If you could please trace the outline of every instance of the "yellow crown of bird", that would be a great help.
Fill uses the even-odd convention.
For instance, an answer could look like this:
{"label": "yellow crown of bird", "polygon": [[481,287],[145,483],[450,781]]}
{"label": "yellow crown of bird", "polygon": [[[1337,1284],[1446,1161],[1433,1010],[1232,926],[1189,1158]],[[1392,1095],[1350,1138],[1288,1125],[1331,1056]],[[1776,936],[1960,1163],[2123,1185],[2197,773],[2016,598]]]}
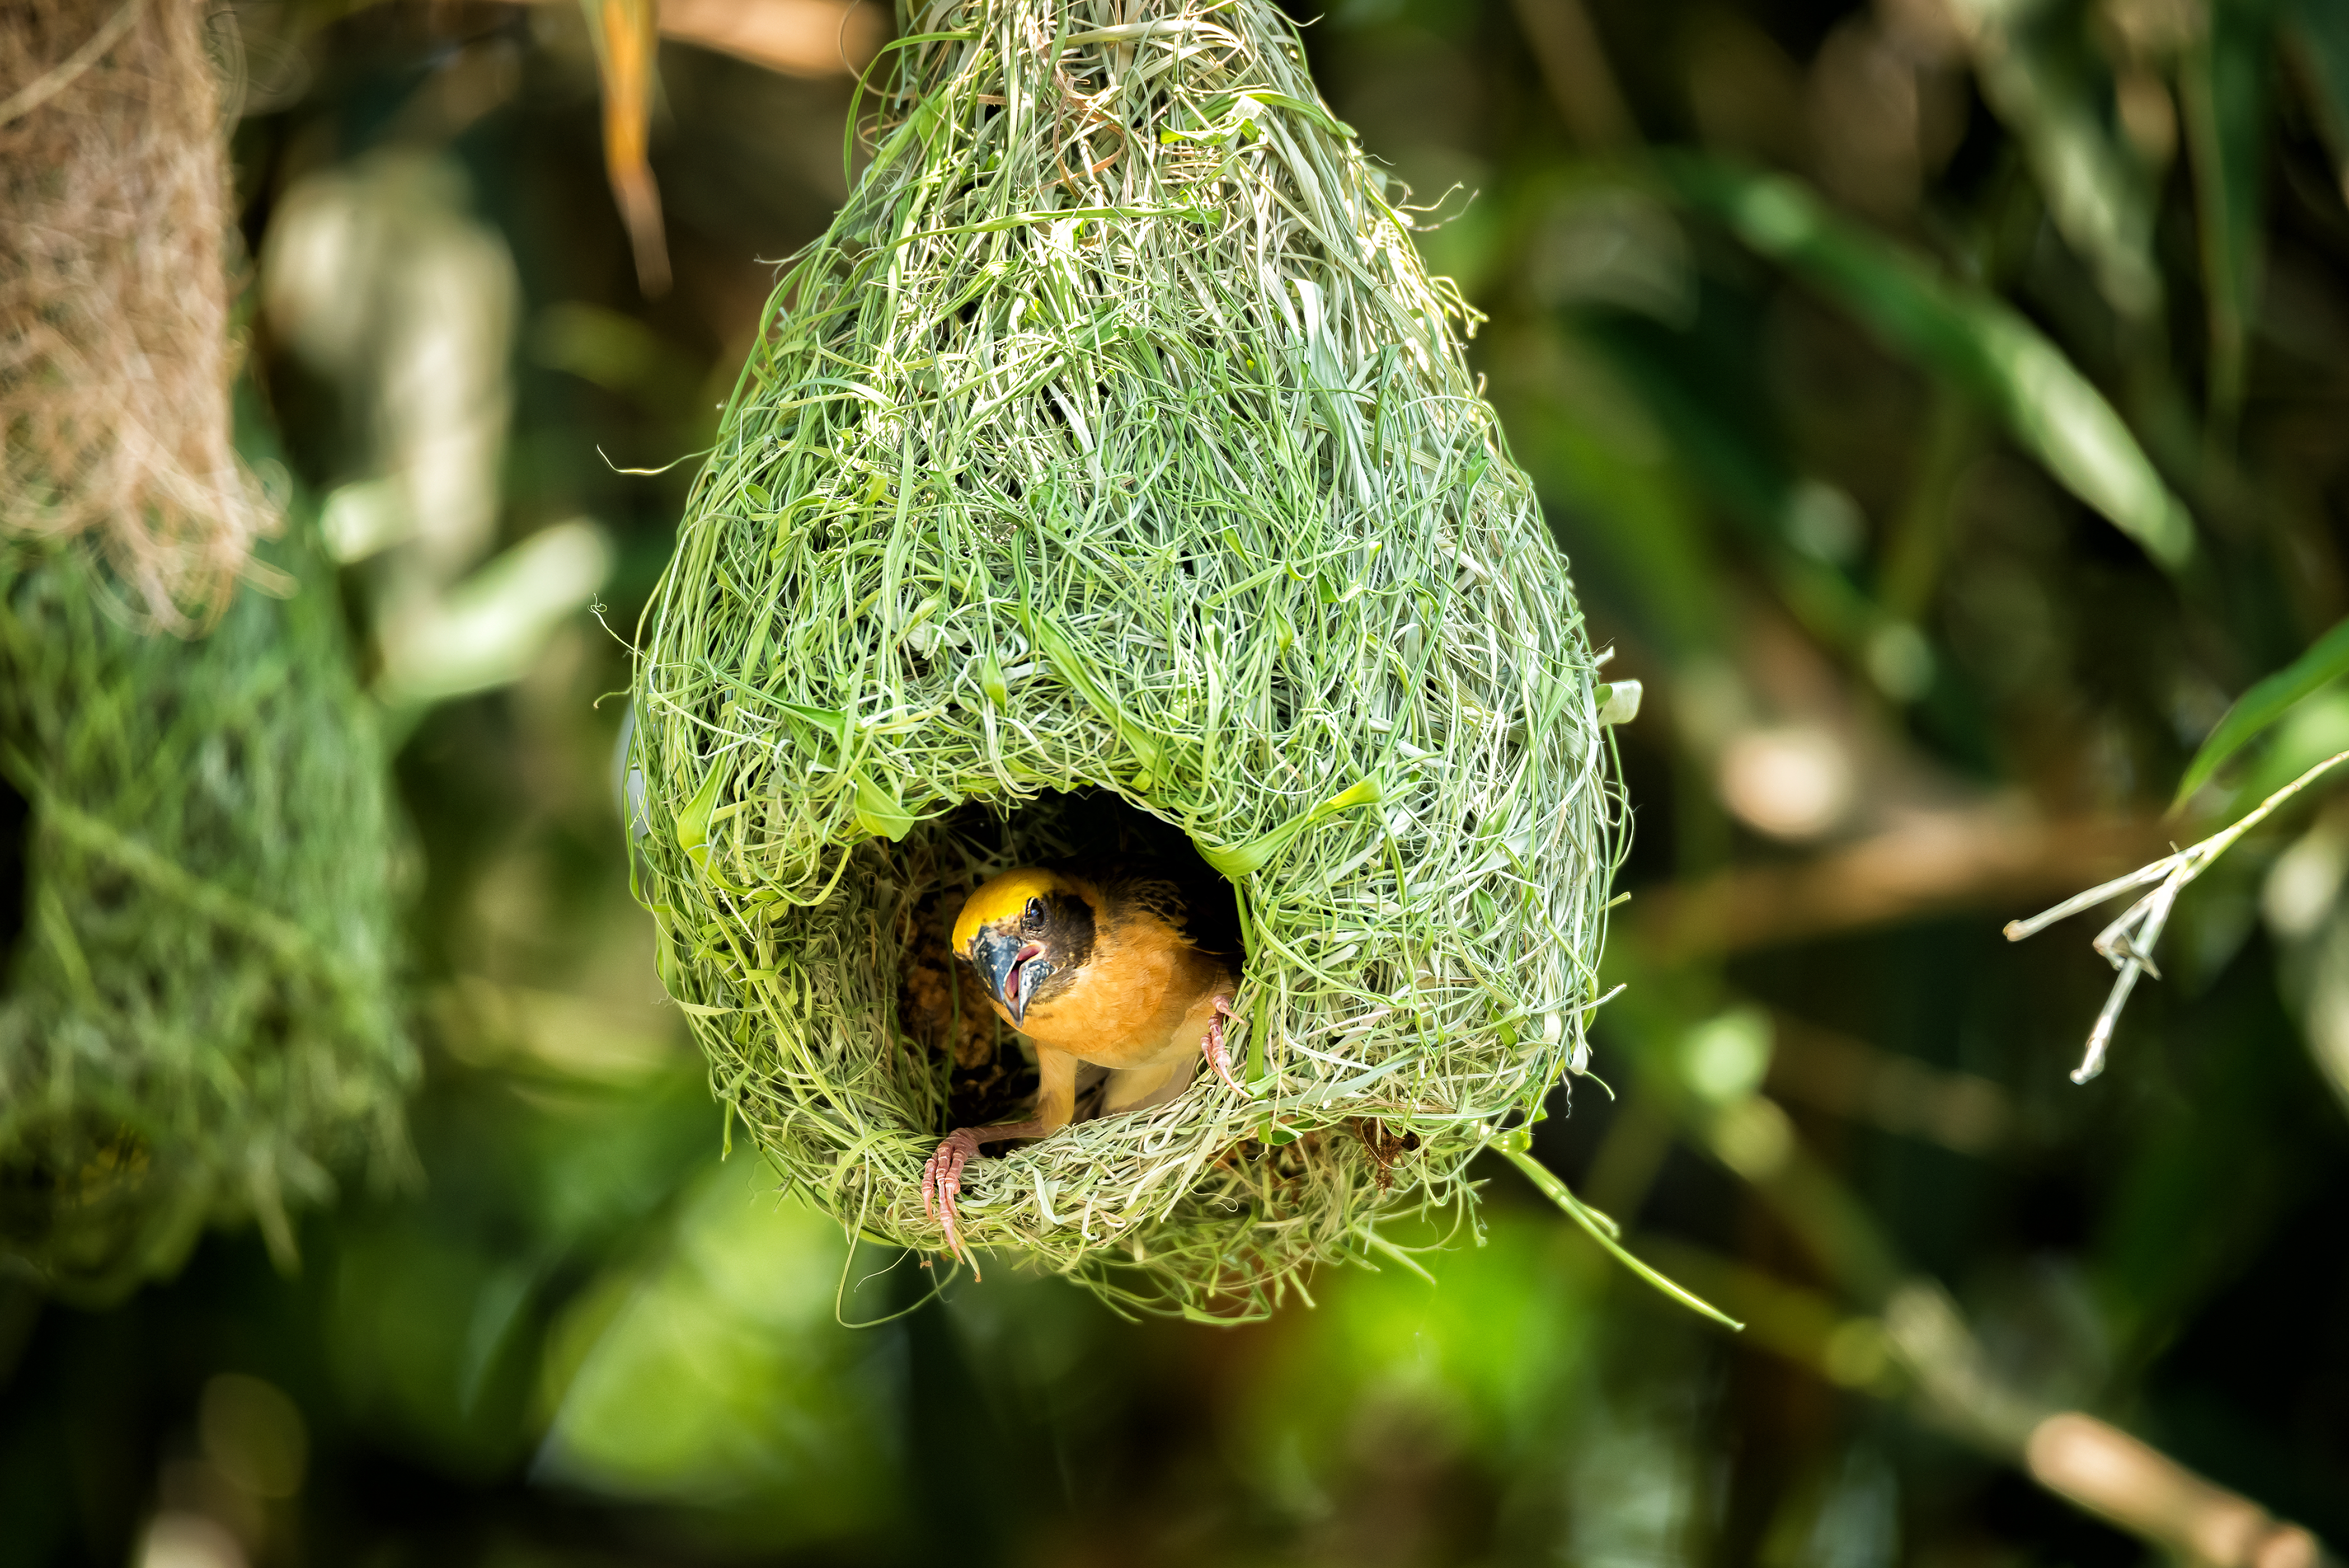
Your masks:
{"label": "yellow crown of bird", "polygon": [[967,953],[974,936],[982,926],[1019,913],[1030,899],[1078,891],[1069,880],[1050,871],[1035,868],[1021,868],[999,874],[978,887],[965,903],[954,928],[952,943],[955,953]]}

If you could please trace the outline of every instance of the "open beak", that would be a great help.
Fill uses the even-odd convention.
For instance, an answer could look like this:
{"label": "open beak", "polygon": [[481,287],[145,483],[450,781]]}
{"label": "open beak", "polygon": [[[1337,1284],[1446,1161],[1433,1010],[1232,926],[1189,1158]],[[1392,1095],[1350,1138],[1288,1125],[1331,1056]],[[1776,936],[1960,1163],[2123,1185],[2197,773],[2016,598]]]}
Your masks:
{"label": "open beak", "polygon": [[1014,934],[984,927],[973,937],[971,956],[996,999],[1001,1004],[1016,1026],[1023,1020],[1027,1006],[1036,988],[1051,972],[1050,965],[1041,962],[1042,946],[1033,943],[1023,943]]}

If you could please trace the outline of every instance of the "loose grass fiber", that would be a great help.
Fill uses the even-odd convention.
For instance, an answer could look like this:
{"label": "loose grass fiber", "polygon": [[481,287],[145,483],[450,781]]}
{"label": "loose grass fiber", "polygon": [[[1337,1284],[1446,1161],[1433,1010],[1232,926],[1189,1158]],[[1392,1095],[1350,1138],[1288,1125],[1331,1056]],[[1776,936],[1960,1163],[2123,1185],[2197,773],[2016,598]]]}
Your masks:
{"label": "loose grass fiber", "polygon": [[947,1124],[952,1061],[907,1026],[899,983],[923,922],[993,869],[1071,849],[1053,791],[1108,792],[1181,830],[1237,889],[1248,954],[1238,1001],[1247,1099],[1202,1072],[1176,1101],[996,1151],[966,1173],[966,1233],[1133,1305],[1221,1318],[1265,1314],[1319,1262],[1392,1254],[1377,1224],[1393,1211],[1472,1204],[1468,1161],[1579,1062],[1619,820],[1588,649],[1564,564],[1463,360],[1455,331],[1474,320],[1451,285],[1427,277],[1381,180],[1315,96],[1291,26],[1265,0],[1147,7],[1104,0],[947,0],[905,18],[867,170],[830,232],[787,264],[647,616],[636,679],[643,895],[659,921],[662,975],[711,1058],[714,1089],[792,1186],[873,1239],[936,1252],[917,1176]]}
{"label": "loose grass fiber", "polygon": [[393,1001],[389,812],[384,750],[345,643],[331,569],[314,546],[290,537],[270,550],[301,588],[288,600],[243,588],[211,632],[191,641],[138,630],[125,600],[135,594],[88,542],[0,544],[0,775],[8,783],[12,936],[0,985],[0,1246],[67,1295],[100,1302],[176,1270],[207,1222],[255,1220],[281,1262],[294,1255],[289,1209],[329,1195],[333,1169],[365,1162],[389,1175],[406,1161],[400,1099],[416,1069]]}

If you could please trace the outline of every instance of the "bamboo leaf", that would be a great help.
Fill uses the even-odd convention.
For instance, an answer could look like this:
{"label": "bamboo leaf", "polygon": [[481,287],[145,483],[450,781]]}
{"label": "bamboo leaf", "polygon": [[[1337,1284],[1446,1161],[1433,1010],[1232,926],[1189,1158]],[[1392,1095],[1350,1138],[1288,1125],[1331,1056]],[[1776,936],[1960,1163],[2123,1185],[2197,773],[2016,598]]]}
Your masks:
{"label": "bamboo leaf", "polygon": [[2210,352],[2208,397],[2214,415],[2221,424],[2230,424],[2242,397],[2248,323],[2255,304],[2262,210],[2261,177],[2268,131],[2268,77],[2276,18],[2274,0],[2232,0],[2210,7],[2207,34],[2180,68],[2180,85],[2196,190]]}
{"label": "bamboo leaf", "polygon": [[1805,187],[1785,177],[1758,174],[1715,160],[1679,157],[1664,164],[1668,184],[1689,203],[1721,217],[1754,251],[1781,263],[1857,316],[1888,346],[1941,376],[1982,401],[2054,479],[2137,542],[2158,564],[2176,573],[2196,551],[2190,520],[2112,405],[2042,333],[2001,300],[1941,276],[1918,253],[1831,214]]}
{"label": "bamboo leaf", "polygon": [[2349,620],[2343,620],[2289,665],[2257,682],[2228,709],[2193,758],[2179,784],[2172,809],[2189,799],[2230,758],[2302,701],[2349,672]]}
{"label": "bamboo leaf", "polygon": [[2081,6],[2010,4],[2007,0],[1949,0],[1968,37],[1983,98],[2021,145],[2053,223],[2074,251],[2086,261],[2106,300],[2122,315],[2144,320],[2159,306],[2163,288],[2151,250],[2158,192],[2146,167],[2113,132],[2105,106],[2112,92],[2109,74],[2079,27]]}

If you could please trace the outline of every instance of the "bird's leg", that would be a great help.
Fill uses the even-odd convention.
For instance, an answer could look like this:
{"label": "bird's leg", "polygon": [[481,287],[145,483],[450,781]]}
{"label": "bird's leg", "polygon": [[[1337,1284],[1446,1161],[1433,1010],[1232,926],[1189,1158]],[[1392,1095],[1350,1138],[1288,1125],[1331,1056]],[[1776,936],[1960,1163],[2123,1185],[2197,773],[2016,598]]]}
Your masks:
{"label": "bird's leg", "polygon": [[1044,1137],[1068,1124],[1073,1113],[1075,1057],[1040,1047],[1037,1056],[1040,1079],[1034,1116],[1026,1121],[957,1129],[948,1135],[924,1166],[922,1191],[926,1216],[941,1222],[949,1253],[958,1261],[970,1264],[975,1278],[980,1277],[976,1256],[961,1236],[956,1203],[964,1170],[984,1143]]}
{"label": "bird's leg", "polygon": [[955,1201],[960,1191],[960,1177],[968,1161],[978,1157],[982,1143],[1041,1137],[1052,1130],[1041,1118],[1024,1122],[958,1129],[948,1135],[924,1166],[922,1191],[926,1216],[942,1222],[948,1251],[955,1258],[970,1265],[975,1278],[981,1278],[976,1258],[960,1236]]}
{"label": "bird's leg", "polygon": [[1234,1015],[1231,997],[1218,994],[1212,1001],[1215,1016],[1210,1022],[1202,1042],[1202,1048],[1206,1060],[1214,1071],[1235,1091],[1246,1093],[1244,1088],[1233,1073],[1226,1047],[1224,1019]]}

